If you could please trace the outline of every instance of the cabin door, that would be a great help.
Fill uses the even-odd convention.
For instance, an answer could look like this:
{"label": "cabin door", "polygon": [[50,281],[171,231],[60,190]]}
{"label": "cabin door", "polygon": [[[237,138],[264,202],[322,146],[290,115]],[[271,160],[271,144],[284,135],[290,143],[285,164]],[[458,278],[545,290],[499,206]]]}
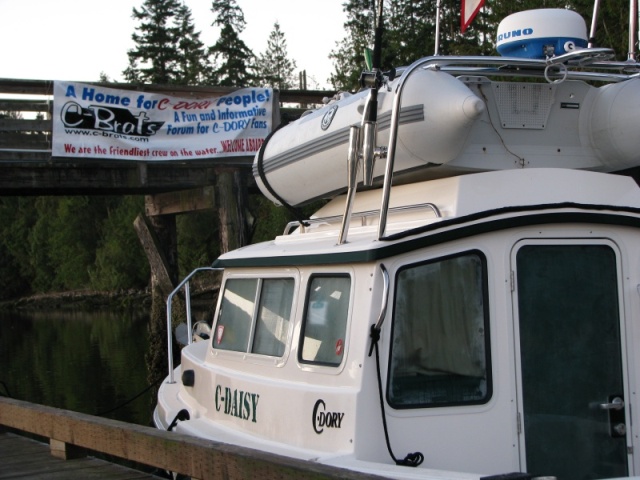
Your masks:
{"label": "cabin door", "polygon": [[613,244],[575,241],[544,243],[524,240],[514,248],[512,261],[515,266],[515,286],[514,299],[516,347],[518,371],[518,419],[522,470],[532,474],[555,476],[560,480],[587,479],[628,476],[629,464],[626,432],[628,418],[626,382],[619,253]]}

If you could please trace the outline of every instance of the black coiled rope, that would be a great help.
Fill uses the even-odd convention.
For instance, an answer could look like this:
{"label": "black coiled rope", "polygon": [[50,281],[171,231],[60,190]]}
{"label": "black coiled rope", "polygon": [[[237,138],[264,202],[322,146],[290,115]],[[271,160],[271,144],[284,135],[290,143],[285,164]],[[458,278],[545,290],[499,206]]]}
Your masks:
{"label": "black coiled rope", "polygon": [[380,330],[375,324],[371,326],[370,333],[371,341],[372,341],[369,353],[370,357],[375,350],[376,366],[379,398],[384,432],[387,449],[391,457],[398,466],[405,466],[416,467],[423,463],[424,459],[424,455],[420,452],[416,452],[407,454],[404,459],[400,459],[396,458],[392,450],[390,443],[384,406],[381,377],[378,344],[380,337]]}

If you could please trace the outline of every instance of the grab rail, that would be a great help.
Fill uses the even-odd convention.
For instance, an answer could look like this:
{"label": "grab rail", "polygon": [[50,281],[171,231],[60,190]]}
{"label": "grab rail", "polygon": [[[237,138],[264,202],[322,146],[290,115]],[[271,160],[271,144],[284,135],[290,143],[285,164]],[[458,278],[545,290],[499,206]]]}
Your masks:
{"label": "grab rail", "polygon": [[168,362],[168,374],[169,380],[167,383],[171,384],[175,383],[174,378],[172,324],[172,302],[173,298],[180,290],[184,285],[185,293],[185,304],[187,320],[188,344],[192,344],[192,330],[191,307],[190,290],[189,281],[194,275],[202,271],[219,271],[223,269],[212,267],[199,267],[194,270],[186,277],[179,284],[169,295],[167,299],[167,309],[166,313],[167,319]]}
{"label": "grab rail", "polygon": [[383,283],[382,302],[380,312],[376,323],[374,328],[379,331],[386,316],[388,306],[389,288],[390,283],[388,271],[385,266],[381,262],[380,266],[383,279]]}
{"label": "grab rail", "polygon": [[[390,213],[395,213],[412,210],[417,210],[427,208],[433,211],[434,215],[438,218],[442,218],[442,215],[438,207],[434,203],[428,202],[416,204],[396,206],[389,209]],[[335,222],[343,220],[344,215],[332,215],[334,216],[320,217],[305,220],[309,225]],[[351,218],[359,218],[363,219],[371,217],[380,215],[380,210],[371,210],[359,212],[351,214]],[[289,235],[295,227],[300,227],[299,221],[291,221],[286,226],[283,235]]]}

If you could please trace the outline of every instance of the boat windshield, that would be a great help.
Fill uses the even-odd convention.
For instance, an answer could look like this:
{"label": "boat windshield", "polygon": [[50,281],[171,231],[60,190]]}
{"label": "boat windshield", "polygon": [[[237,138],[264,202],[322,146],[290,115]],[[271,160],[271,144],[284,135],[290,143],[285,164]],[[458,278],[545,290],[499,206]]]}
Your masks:
{"label": "boat windshield", "polygon": [[213,343],[213,348],[280,357],[284,356],[289,330],[295,280],[292,278],[233,278],[226,281]]}

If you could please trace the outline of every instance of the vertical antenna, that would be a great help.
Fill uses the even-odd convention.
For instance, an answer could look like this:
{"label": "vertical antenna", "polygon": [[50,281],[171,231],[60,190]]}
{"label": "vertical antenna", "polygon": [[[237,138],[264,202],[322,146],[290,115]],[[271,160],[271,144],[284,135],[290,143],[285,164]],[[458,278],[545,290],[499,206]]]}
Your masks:
{"label": "vertical antenna", "polygon": [[628,54],[627,61],[636,61],[636,45],[638,41],[638,0],[630,0],[629,27],[629,37]]}
{"label": "vertical antenna", "polygon": [[375,24],[374,31],[374,48],[372,57],[372,70],[369,75],[363,75],[361,81],[365,87],[370,87],[370,96],[368,106],[364,120],[366,122],[377,122],[377,104],[378,90],[382,83],[381,63],[382,49],[383,19],[383,0],[378,0],[377,12],[376,9],[376,0],[373,0],[374,8],[374,20]]}
{"label": "vertical antenna", "polygon": [[595,47],[595,42],[596,28],[599,9],[600,4],[600,0],[595,0],[594,3],[590,33],[589,32],[588,48],[592,48]]}
{"label": "vertical antenna", "polygon": [[381,61],[382,51],[383,21],[383,0],[378,0],[377,13],[375,10],[376,5],[374,0],[374,18],[375,22],[374,35],[374,45],[371,74],[363,77],[365,84],[371,88],[366,111],[362,122],[363,130],[363,157],[364,185],[369,186],[373,183],[373,172],[375,161],[375,156],[377,129],[378,91],[382,83]]}
{"label": "vertical antenna", "polygon": [[436,8],[435,43],[435,47],[434,56],[439,56],[440,38],[440,26],[441,0],[437,0]]}
{"label": "vertical antenna", "polygon": [[[374,40],[373,65],[373,70],[380,70],[381,66],[382,47],[383,25],[383,0],[379,0],[377,14],[375,19]],[[374,1],[374,7],[375,5],[375,0]]]}

